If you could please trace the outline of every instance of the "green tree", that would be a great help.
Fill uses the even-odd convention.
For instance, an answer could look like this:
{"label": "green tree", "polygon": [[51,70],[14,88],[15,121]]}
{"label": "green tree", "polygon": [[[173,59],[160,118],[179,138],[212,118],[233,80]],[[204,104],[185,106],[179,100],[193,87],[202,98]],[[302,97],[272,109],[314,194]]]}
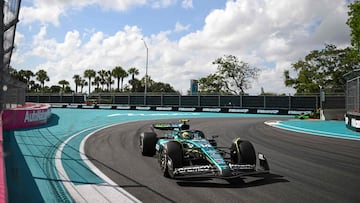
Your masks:
{"label": "green tree", "polygon": [[41,90],[41,85],[35,82],[36,81],[31,81],[31,85],[30,90],[32,92],[40,92]]}
{"label": "green tree", "polygon": [[69,82],[66,80],[61,80],[57,83],[63,87],[60,89],[64,92],[66,92],[66,88],[65,87],[69,85]]}
{"label": "green tree", "polygon": [[232,55],[224,55],[226,56],[216,59],[213,64],[217,65],[217,73],[222,79],[223,84],[226,92],[230,92],[237,95],[244,94],[246,89],[250,88],[250,79],[256,79],[258,75],[259,69],[255,67],[250,66],[249,64],[242,61],[239,61],[237,57]]}
{"label": "green tree", "polygon": [[99,86],[100,88],[100,84],[101,78],[99,76],[95,76],[94,81],[93,80],[92,85],[95,85],[96,86],[95,91],[96,92],[100,91]]}
{"label": "green tree", "polygon": [[285,85],[289,87],[293,87],[296,91],[297,94],[312,93],[319,93],[320,88],[326,88],[326,92],[343,92],[345,89],[346,79],[342,76],[355,68],[360,61],[355,50],[351,48],[337,49],[335,45],[326,45],[325,49],[312,51],[307,55],[306,55],[304,60],[300,60],[292,65],[292,69],[297,73],[297,77],[291,78],[289,69],[284,71],[285,81]]}
{"label": "green tree", "polygon": [[20,71],[16,73],[16,77],[15,78],[22,82],[24,82],[27,86],[27,90],[31,89],[30,88],[30,84],[31,78],[35,76],[33,72],[29,70],[20,70]]}
{"label": "green tree", "polygon": [[170,84],[161,82],[154,82],[149,88],[149,92],[162,92],[171,93],[176,92],[172,86]]}
{"label": "green tree", "polygon": [[131,81],[128,82],[132,85],[132,92],[134,92],[136,88],[136,84],[138,83],[135,79],[135,75],[138,75],[139,74],[139,70],[137,68],[133,67],[128,70],[128,75],[129,73],[132,77]]}
{"label": "green tree", "polygon": [[128,76],[128,74],[121,66],[117,66],[112,70],[112,74],[117,80],[117,91],[121,92],[120,91],[120,80],[121,82],[121,91],[123,91],[123,82],[124,78]]}
{"label": "green tree", "polygon": [[132,86],[131,92],[144,92],[144,86],[142,84],[144,83],[140,82],[142,81],[136,78],[133,78],[135,79],[128,82],[131,82]]}
{"label": "green tree", "polygon": [[88,78],[89,91],[88,94],[92,93],[91,92],[91,78],[94,78],[96,74],[95,70],[89,69],[88,69],[84,71],[84,77],[87,78]]}
{"label": "green tree", "polygon": [[45,70],[40,70],[35,73],[36,77],[36,81],[37,79],[41,84],[43,90],[44,92],[45,84],[45,80],[46,82],[50,81],[50,79]]}
{"label": "green tree", "polygon": [[346,23],[350,27],[351,31],[351,45],[355,47],[358,51],[359,55],[360,53],[360,1],[358,0],[356,0],[348,6],[349,8],[348,17],[349,15],[349,17]]}
{"label": "green tree", "polygon": [[83,91],[83,87],[88,85],[88,82],[86,80],[82,79],[81,80],[79,86],[81,87],[80,91],[81,90],[80,92],[82,93]]}
{"label": "green tree", "polygon": [[198,80],[199,90],[200,92],[207,93],[221,93],[225,91],[222,91],[223,85],[223,78],[220,76],[216,74],[211,74],[206,77],[201,78]]}
{"label": "green tree", "polygon": [[109,92],[111,92],[111,86],[114,82],[112,79],[112,72],[110,71],[106,71],[105,82],[106,80],[107,90]]}
{"label": "green tree", "polygon": [[79,92],[78,91],[78,87],[80,86],[82,78],[81,79],[80,75],[77,74],[73,76],[74,81],[75,85],[75,93]]}
{"label": "green tree", "polygon": [[61,91],[61,87],[57,85],[53,85],[49,88],[49,92],[52,93],[59,93]]}
{"label": "green tree", "polygon": [[106,83],[106,81],[107,71],[103,69],[97,72],[100,78],[100,83],[102,87],[101,88],[102,92],[104,90],[104,86]]}

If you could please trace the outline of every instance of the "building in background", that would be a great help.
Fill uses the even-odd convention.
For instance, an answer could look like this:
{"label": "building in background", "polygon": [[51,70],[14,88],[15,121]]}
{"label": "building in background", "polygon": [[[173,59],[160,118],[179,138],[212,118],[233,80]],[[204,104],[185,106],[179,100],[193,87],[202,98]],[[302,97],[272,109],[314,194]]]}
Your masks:
{"label": "building in background", "polygon": [[198,80],[193,79],[191,80],[190,81],[190,95],[197,95],[198,93]]}

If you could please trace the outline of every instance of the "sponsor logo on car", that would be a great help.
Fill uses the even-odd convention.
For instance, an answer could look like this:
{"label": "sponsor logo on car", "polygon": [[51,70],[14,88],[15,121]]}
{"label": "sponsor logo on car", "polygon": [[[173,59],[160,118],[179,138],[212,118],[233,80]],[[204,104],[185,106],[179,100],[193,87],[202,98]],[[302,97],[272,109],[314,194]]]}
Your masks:
{"label": "sponsor logo on car", "polygon": [[180,168],[176,168],[174,171],[175,176],[176,175],[179,174],[179,175],[183,174],[200,173],[206,172],[210,172],[214,171],[214,167],[210,165],[206,165],[202,166],[196,166]]}
{"label": "sponsor logo on car", "polygon": [[255,165],[247,164],[229,164],[229,167],[233,170],[250,170],[255,169]]}

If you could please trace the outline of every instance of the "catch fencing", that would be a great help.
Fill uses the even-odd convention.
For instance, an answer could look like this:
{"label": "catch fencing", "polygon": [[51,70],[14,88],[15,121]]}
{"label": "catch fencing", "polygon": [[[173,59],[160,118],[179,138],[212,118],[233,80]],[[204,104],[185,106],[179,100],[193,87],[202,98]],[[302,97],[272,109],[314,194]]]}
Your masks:
{"label": "catch fencing", "polygon": [[25,95],[26,85],[23,83],[11,78],[9,73],[10,69],[10,64],[12,53],[13,53],[15,36],[19,13],[20,8],[21,0],[6,0],[1,2],[1,18],[0,22],[2,29],[0,33],[0,38],[2,38],[0,46],[0,61],[2,61],[0,68],[0,111],[5,108],[11,107],[13,105],[24,104],[25,100]]}
{"label": "catch fencing", "polygon": [[26,94],[26,102],[45,103],[82,104],[106,104],[113,105],[136,106],[161,106],[184,107],[223,107],[236,108],[259,109],[274,109],[297,110],[309,110],[313,111],[321,107],[329,109],[345,109],[345,95],[327,95],[321,105],[319,95],[305,96],[249,96],[243,95],[239,96],[231,95],[179,95],[163,94],[159,93],[145,96],[142,94],[92,94],[88,96],[87,95],[71,94]]}

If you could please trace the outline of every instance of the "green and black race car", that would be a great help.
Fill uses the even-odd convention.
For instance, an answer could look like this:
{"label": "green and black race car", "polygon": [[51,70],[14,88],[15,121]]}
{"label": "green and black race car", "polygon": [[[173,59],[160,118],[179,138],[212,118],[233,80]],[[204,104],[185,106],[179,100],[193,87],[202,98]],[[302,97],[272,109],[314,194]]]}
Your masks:
{"label": "green and black race car", "polygon": [[[218,147],[215,138],[219,136],[213,136],[210,138],[206,138],[203,132],[199,130],[191,130],[187,120],[181,120],[180,122],[170,123],[158,123],[152,125],[152,132],[144,132],[140,134],[140,148],[143,156],[152,156],[157,155],[161,169],[165,177],[176,178],[174,179],[203,177],[204,178],[218,178],[229,179],[244,176],[248,176],[269,173],[269,166],[267,160],[264,155],[260,153],[256,155],[253,145],[248,141],[238,138],[233,140],[230,147]],[[161,136],[156,135],[155,129],[167,131]]]}

